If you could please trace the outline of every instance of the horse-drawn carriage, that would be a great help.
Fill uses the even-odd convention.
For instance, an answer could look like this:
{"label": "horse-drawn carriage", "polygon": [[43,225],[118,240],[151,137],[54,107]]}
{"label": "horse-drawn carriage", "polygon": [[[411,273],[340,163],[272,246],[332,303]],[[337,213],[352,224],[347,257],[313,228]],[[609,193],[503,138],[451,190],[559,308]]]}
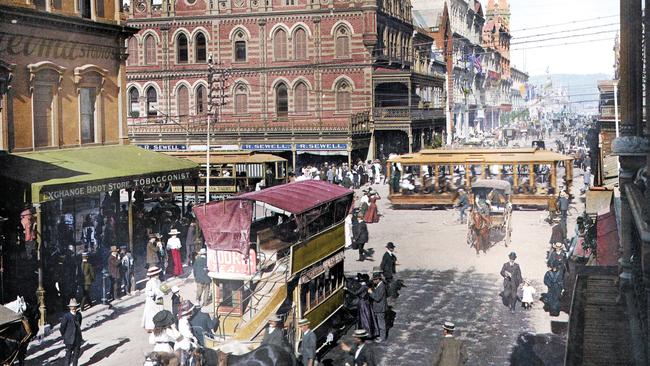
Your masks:
{"label": "horse-drawn carriage", "polygon": [[11,308],[0,305],[0,365],[11,365],[18,357],[23,361],[27,345],[33,334],[27,318],[20,313],[26,309],[26,307],[19,309],[20,312],[16,312]]}
{"label": "horse-drawn carriage", "polygon": [[486,251],[490,245],[491,232],[497,232],[502,235],[506,247],[511,243],[511,228],[512,206],[510,199],[512,192],[511,186],[509,182],[502,180],[492,180],[480,179],[472,183],[470,200],[471,204],[471,210],[467,222],[468,227],[467,236],[467,241],[468,245],[473,246],[478,254],[481,250]]}

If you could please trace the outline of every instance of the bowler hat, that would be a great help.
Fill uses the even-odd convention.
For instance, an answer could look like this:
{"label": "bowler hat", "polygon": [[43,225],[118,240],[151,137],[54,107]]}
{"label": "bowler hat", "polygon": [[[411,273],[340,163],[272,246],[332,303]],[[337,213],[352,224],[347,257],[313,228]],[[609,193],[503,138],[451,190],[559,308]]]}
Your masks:
{"label": "bowler hat", "polygon": [[395,249],[395,246],[393,242],[388,242],[386,246],[386,248],[391,249]]}
{"label": "bowler hat", "polygon": [[308,320],[309,319],[303,318],[299,320],[298,324],[299,326],[310,325],[310,321]]}
{"label": "bowler hat", "polygon": [[162,310],[160,311],[154,315],[153,319],[154,325],[157,328],[164,328],[170,326],[176,322],[176,320],[174,316],[170,311],[166,310]]}
{"label": "bowler hat", "polygon": [[514,252],[512,252],[508,255],[510,259],[516,259],[517,257],[516,253]]}
{"label": "bowler hat", "polygon": [[454,331],[455,327],[454,323],[453,323],[449,321],[445,321],[443,325],[443,329],[450,331]]}
{"label": "bowler hat", "polygon": [[372,274],[374,275],[372,277],[373,281],[375,279],[382,279],[383,277],[383,276],[382,272],[376,272]]}

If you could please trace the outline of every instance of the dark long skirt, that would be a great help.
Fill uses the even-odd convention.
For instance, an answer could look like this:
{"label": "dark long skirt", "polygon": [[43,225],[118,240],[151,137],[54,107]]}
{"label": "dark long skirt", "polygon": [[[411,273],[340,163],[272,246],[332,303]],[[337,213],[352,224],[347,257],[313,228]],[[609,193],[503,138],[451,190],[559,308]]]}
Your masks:
{"label": "dark long skirt", "polygon": [[373,338],[379,335],[378,325],[374,316],[367,294],[360,296],[357,307],[358,312],[357,323],[357,329],[365,329],[372,339]]}

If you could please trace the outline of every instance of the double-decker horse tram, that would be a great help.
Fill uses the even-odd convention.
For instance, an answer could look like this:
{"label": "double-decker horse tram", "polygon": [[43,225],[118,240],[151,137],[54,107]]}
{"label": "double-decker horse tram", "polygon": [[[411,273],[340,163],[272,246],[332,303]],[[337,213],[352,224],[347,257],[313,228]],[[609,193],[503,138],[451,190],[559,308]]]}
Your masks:
{"label": "double-decker horse tram", "polygon": [[246,345],[249,350],[260,345],[269,318],[276,316],[282,318],[287,343],[296,352],[302,336],[297,323],[302,318],[308,319],[318,339],[319,350],[338,336],[344,306],[344,248],[345,242],[344,221],[352,206],[353,191],[326,182],[310,180],[290,183],[231,197],[193,208],[208,246],[208,267],[214,295],[213,313],[220,320],[216,339],[207,339],[205,343],[208,347],[226,352],[232,344]]}

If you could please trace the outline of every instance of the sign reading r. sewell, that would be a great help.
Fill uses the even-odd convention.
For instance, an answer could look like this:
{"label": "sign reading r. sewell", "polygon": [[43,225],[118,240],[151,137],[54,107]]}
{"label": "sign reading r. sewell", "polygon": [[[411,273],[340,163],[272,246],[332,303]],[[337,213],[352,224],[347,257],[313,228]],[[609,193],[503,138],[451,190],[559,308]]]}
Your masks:
{"label": "sign reading r. sewell", "polygon": [[303,151],[339,151],[343,150],[344,151],[348,149],[348,144],[342,143],[296,143],[296,150]]}
{"label": "sign reading r. sewell", "polygon": [[49,186],[43,187],[40,193],[42,202],[64,198],[69,198],[112,191],[129,188],[133,188],[181,180],[190,179],[192,175],[190,171],[183,171],[181,172],[166,172],[138,177],[121,177],[110,180],[106,180],[98,182],[90,182],[71,185],[65,187]]}

